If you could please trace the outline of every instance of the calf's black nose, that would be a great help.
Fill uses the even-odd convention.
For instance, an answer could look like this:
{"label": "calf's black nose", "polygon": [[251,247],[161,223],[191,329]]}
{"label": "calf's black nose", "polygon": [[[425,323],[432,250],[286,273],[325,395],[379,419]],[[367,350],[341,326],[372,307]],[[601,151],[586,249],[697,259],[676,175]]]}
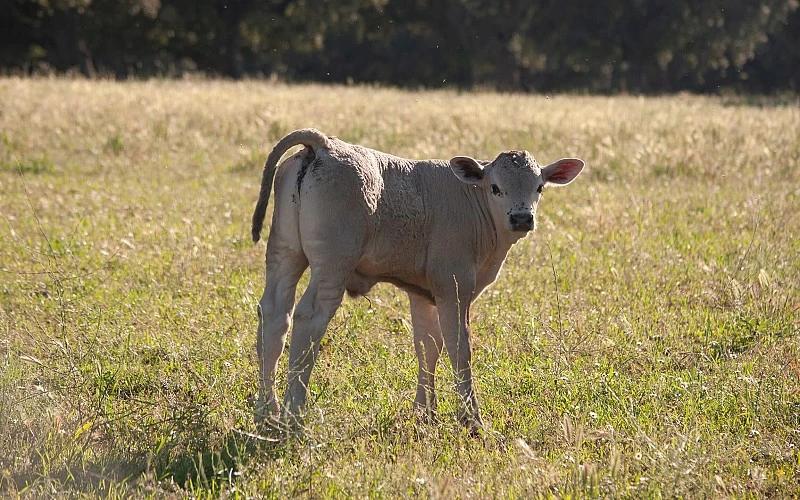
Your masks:
{"label": "calf's black nose", "polygon": [[509,216],[509,221],[511,226],[513,230],[518,231],[530,231],[533,227],[533,217],[532,213],[516,213]]}

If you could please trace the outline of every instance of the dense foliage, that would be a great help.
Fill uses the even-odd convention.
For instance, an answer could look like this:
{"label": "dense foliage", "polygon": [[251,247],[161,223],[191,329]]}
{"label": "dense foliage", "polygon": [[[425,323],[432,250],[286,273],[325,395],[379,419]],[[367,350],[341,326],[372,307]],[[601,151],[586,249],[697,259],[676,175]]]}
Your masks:
{"label": "dense foliage", "polygon": [[511,90],[567,90],[652,92],[681,90],[712,91],[724,86],[753,91],[797,90],[800,83],[800,13],[798,0],[600,0],[586,4],[581,2],[506,0],[262,0],[9,0],[10,8],[0,9],[0,68],[13,72],[63,72],[77,69],[85,75],[112,75],[118,78],[154,75],[177,76],[195,71],[238,78],[249,75],[272,75],[291,80],[378,82],[406,86],[485,86]]}

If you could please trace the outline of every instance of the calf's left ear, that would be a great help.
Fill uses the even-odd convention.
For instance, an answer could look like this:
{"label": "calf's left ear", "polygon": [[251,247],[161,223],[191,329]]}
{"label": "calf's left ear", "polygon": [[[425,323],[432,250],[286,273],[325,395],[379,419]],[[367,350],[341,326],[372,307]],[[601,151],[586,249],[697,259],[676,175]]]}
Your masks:
{"label": "calf's left ear", "polygon": [[484,173],[483,166],[474,159],[467,156],[455,156],[450,161],[450,166],[455,175],[463,182],[470,184],[477,184],[483,179]]}
{"label": "calf's left ear", "polygon": [[582,160],[575,158],[565,158],[557,161],[547,166],[542,169],[542,176],[545,184],[566,185],[572,182],[582,170],[585,164]]}

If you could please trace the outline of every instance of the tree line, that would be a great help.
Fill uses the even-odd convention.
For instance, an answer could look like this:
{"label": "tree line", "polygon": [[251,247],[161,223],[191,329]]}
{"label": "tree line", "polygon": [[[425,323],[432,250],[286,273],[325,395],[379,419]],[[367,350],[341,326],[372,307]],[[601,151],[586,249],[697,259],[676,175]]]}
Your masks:
{"label": "tree line", "polygon": [[712,92],[725,88],[756,92],[797,91],[800,87],[800,0],[595,0],[591,2],[570,2],[562,0],[172,0],[2,0],[8,6],[0,9],[0,70],[5,73],[79,72],[85,75],[121,78],[156,76],[179,77],[193,72],[225,77],[272,76],[291,81],[372,82],[411,87],[483,87],[520,91],[657,92],[687,91]]}

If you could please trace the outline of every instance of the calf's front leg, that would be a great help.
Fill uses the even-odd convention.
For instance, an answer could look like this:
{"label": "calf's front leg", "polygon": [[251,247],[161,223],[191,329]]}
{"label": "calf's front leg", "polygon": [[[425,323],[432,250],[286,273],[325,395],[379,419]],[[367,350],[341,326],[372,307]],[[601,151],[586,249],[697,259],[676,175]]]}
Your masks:
{"label": "calf's front leg", "polygon": [[473,384],[471,361],[471,352],[469,314],[473,291],[470,280],[461,280],[452,294],[444,294],[436,297],[436,303],[439,314],[439,320],[446,348],[454,371],[457,393],[460,399],[460,404],[459,418],[472,434],[476,434],[482,429],[483,425]]}
{"label": "calf's front leg", "polygon": [[436,366],[443,348],[443,340],[436,306],[427,299],[417,295],[409,293],[415,351],[418,359],[418,382],[416,395],[413,406],[422,414],[426,421],[431,422],[436,419],[436,410],[437,404],[434,379]]}

